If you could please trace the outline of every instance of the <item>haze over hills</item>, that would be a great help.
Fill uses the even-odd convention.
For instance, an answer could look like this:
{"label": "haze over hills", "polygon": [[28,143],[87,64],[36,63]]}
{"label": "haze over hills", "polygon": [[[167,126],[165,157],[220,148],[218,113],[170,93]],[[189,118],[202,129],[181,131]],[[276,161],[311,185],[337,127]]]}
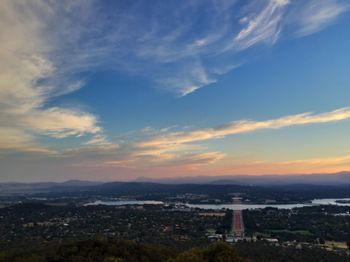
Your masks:
{"label": "haze over hills", "polygon": [[118,189],[124,185],[135,189],[147,187],[152,189],[152,185],[156,185],[157,191],[161,184],[168,185],[202,184],[209,185],[220,185],[259,186],[273,186],[294,185],[298,184],[305,185],[318,185],[323,186],[328,185],[339,186],[350,185],[350,172],[346,171],[332,174],[318,174],[296,175],[271,175],[249,176],[240,175],[238,176],[219,176],[205,177],[201,176],[172,178],[149,178],[141,177],[133,181],[126,182],[114,181],[109,182],[95,181],[91,181],[71,180],[63,182],[44,182],[22,183],[12,182],[4,183],[0,183],[0,195],[17,194],[37,193],[55,191],[55,192],[66,191],[72,192],[77,191],[87,191],[94,190],[101,191],[114,188]]}
{"label": "haze over hills", "polygon": [[17,193],[46,192],[49,190],[53,189],[57,190],[67,188],[76,188],[92,186],[103,184],[103,182],[88,181],[78,180],[67,180],[69,181],[61,182],[62,183],[56,182],[42,182],[24,183],[16,182],[0,183],[0,195],[4,195],[8,194]]}
{"label": "haze over hills", "polygon": [[297,184],[331,185],[338,185],[349,183],[350,185],[350,171],[342,171],[344,172],[330,173],[311,174],[269,175],[251,175],[215,176],[194,176],[188,177],[166,178],[150,178],[140,177],[134,181],[141,182],[150,182],[170,184],[184,184],[188,183],[201,184],[227,184],[250,185],[274,185]]}

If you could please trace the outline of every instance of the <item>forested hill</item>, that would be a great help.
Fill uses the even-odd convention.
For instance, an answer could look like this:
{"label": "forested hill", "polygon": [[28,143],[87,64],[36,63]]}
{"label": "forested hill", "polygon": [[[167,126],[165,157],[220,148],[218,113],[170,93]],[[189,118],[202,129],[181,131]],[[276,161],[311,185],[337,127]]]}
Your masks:
{"label": "forested hill", "polygon": [[293,248],[287,248],[283,249],[271,246],[262,243],[251,244],[247,245],[243,243],[236,247],[220,242],[207,246],[194,248],[187,250],[177,250],[176,248],[153,245],[141,244],[131,241],[124,241],[101,238],[86,240],[60,244],[54,243],[48,244],[36,249],[31,248],[30,245],[10,251],[6,253],[0,251],[0,262],[60,262],[246,262],[291,261],[300,262],[309,261],[346,262],[348,258],[317,248],[313,249],[297,250]]}

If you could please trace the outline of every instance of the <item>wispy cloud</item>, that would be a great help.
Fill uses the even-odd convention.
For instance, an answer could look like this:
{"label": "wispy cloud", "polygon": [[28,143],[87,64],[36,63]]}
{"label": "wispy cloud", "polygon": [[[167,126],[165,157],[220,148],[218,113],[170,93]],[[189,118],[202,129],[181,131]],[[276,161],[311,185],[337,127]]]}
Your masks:
{"label": "wispy cloud", "polygon": [[236,175],[267,175],[276,174],[280,175],[287,174],[327,173],[333,173],[348,170],[350,165],[350,159],[349,155],[343,155],[283,161],[259,161],[248,159],[244,160],[240,159],[239,161],[231,158],[225,163],[216,164],[208,166],[208,163],[215,163],[224,156],[219,152],[213,152],[213,153],[183,156],[177,158],[164,163],[159,162],[147,165],[137,165],[134,160],[117,160],[113,161],[80,163],[81,164],[73,166],[75,171],[79,170],[85,174],[90,173],[94,176],[96,172],[100,173],[109,174],[110,179],[114,179],[117,173],[119,178],[129,179],[139,177],[140,175],[148,177],[171,177],[200,175],[201,176]]}
{"label": "wispy cloud", "polygon": [[[63,138],[69,136],[81,136],[85,134],[97,134],[103,132],[94,115],[75,108],[54,107],[48,105],[53,97],[73,92],[82,86],[82,81],[71,81],[65,77],[58,77],[61,72],[60,65],[52,56],[53,52],[60,47],[52,45],[51,41],[43,36],[43,28],[47,28],[51,21],[49,17],[57,11],[57,6],[44,1],[29,2],[13,1],[3,1],[0,8],[0,33],[1,37],[0,64],[0,117],[1,125],[0,129],[1,137],[0,150],[34,151],[46,153],[51,151],[44,146],[38,145],[37,136],[46,136],[56,138]],[[72,6],[68,4],[65,8],[69,9]]]}
{"label": "wispy cloud", "polygon": [[348,171],[350,164],[350,155],[341,155],[339,156],[333,156],[314,158],[299,159],[295,160],[281,161],[248,161],[231,164],[221,167],[215,171],[226,175],[241,174],[261,175],[266,174],[291,174],[322,173],[330,173],[344,171]]}
{"label": "wispy cloud", "polygon": [[114,166],[118,167],[131,168],[139,168],[137,169],[148,167],[148,168],[167,167],[173,166],[176,167],[184,167],[188,168],[195,169],[202,166],[206,166],[214,163],[223,158],[226,155],[220,152],[213,151],[213,152],[194,153],[176,154],[165,154],[165,153],[157,155],[131,156],[124,159],[118,159],[110,160],[98,163],[98,165]]}
{"label": "wispy cloud", "polygon": [[350,6],[349,2],[345,1],[323,0],[325,1],[310,0],[307,4],[302,10],[298,8],[298,17],[297,24],[299,25],[299,29],[297,31],[297,36],[305,36],[316,32],[321,30],[332,22],[341,14],[349,10]]}
{"label": "wispy cloud", "polygon": [[182,166],[187,166],[196,169],[196,168],[204,165],[205,166],[216,162],[221,159],[226,155],[222,153],[214,151],[215,152],[196,153],[190,154],[186,154],[172,159],[165,164],[169,165]]}
{"label": "wispy cloud", "polygon": [[292,115],[270,120],[262,121],[243,120],[237,121],[213,128],[209,128],[199,129],[187,132],[183,131],[171,133],[157,137],[138,143],[138,147],[143,148],[160,148],[164,149],[168,148],[172,149],[180,145],[201,141],[226,137],[227,136],[255,131],[265,129],[278,129],[290,126],[306,125],[310,124],[325,123],[350,119],[350,108],[347,107],[320,114],[313,114],[309,112],[300,114]]}
{"label": "wispy cloud", "polygon": [[[159,87],[169,90],[182,97],[219,80],[220,76],[240,65],[235,55],[243,50],[264,43],[273,44],[278,40],[285,27],[293,25],[299,36],[313,33],[321,29],[349,9],[349,5],[337,0],[301,1],[273,0],[247,2],[243,1],[200,1],[166,3],[162,1],[152,3],[151,15],[145,13],[145,6],[150,3],[140,1],[126,6],[122,9],[104,5],[103,1],[17,1],[3,0],[0,7],[0,33],[1,39],[0,62],[0,121],[3,134],[9,134],[8,130],[13,130],[11,137],[18,150],[29,150],[28,145],[38,145],[38,137],[43,136],[58,138],[89,135],[91,139],[83,142],[88,146],[114,146],[105,135],[97,116],[79,108],[69,108],[59,105],[52,106],[51,102],[55,97],[69,94],[83,87],[85,80],[78,77],[81,73],[96,70],[111,69],[152,78]],[[274,128],[278,123],[247,121],[241,121],[224,127],[169,134],[166,138],[174,139],[176,145],[265,128]],[[154,146],[169,147],[162,137],[142,142],[139,147]],[[305,121],[310,115],[294,116]],[[0,148],[7,150],[9,146],[2,142]],[[280,122],[289,120],[282,118]]]}
{"label": "wispy cloud", "polygon": [[[286,8],[289,3],[289,0],[272,0],[267,2],[267,4],[262,6],[256,3],[250,3],[255,6],[247,8],[246,14],[239,20],[244,26],[235,37],[233,42],[229,44],[228,48],[233,49],[237,49],[239,50],[248,48],[259,43],[270,43],[272,44],[277,41],[280,32],[282,28],[282,23],[283,17],[286,11]],[[261,6],[261,7],[257,9],[256,6]]]}
{"label": "wispy cloud", "polygon": [[[241,51],[260,44],[273,44],[278,41],[285,29],[291,27],[299,37],[319,31],[349,9],[349,5],[340,0],[292,1],[285,0],[247,1],[203,1],[197,0],[183,3],[154,1],[151,9],[145,7],[150,5],[147,1],[140,1],[118,8],[118,2],[106,7],[104,1],[43,1],[27,2],[6,0],[1,3],[1,33],[3,37],[2,60],[7,61],[4,65],[13,69],[17,67],[19,62],[27,61],[27,65],[21,65],[21,70],[35,70],[35,79],[51,79],[47,83],[55,86],[66,87],[60,90],[51,86],[52,90],[47,87],[42,91],[57,95],[67,94],[81,87],[84,82],[76,77],[82,72],[107,68],[122,72],[127,72],[153,79],[158,87],[168,90],[182,96],[187,95],[218,80],[221,74],[225,74],[242,63],[236,56]],[[17,55],[17,63],[10,55]]]}
{"label": "wispy cloud", "polygon": [[318,158],[305,159],[297,160],[292,160],[288,161],[280,162],[280,164],[285,165],[294,165],[303,164],[321,166],[331,166],[346,165],[350,166],[350,155],[343,155],[341,156],[328,157]]}
{"label": "wispy cloud", "polygon": [[45,147],[46,146],[41,146],[33,143],[33,137],[29,134],[20,130],[6,127],[2,127],[0,130],[0,156],[2,152],[11,152],[15,151],[15,152],[19,151],[29,153],[51,154],[56,154],[56,152]]}
{"label": "wispy cloud", "polygon": [[174,73],[174,77],[170,77],[165,79],[159,80],[159,84],[171,89],[176,88],[176,92],[181,96],[185,96],[195,91],[200,88],[216,82],[215,78],[212,78],[200,62],[197,61],[189,66],[188,68],[183,68],[179,73]]}
{"label": "wispy cloud", "polygon": [[[138,134],[134,132],[133,137],[136,141],[127,139],[118,145],[117,151],[115,147],[87,148],[77,149],[64,154],[80,156],[93,156],[90,160],[98,165],[119,166],[133,168],[177,166],[185,166],[195,168],[202,166],[213,164],[223,159],[230,159],[224,152],[215,151],[200,144],[199,142],[223,138],[229,136],[262,130],[273,130],[293,126],[328,123],[350,119],[350,108],[342,108],[336,110],[319,114],[314,114],[310,112],[282,117],[263,121],[243,120],[236,121],[212,128],[205,128],[199,129],[174,131],[173,128],[157,130],[149,127],[143,130]],[[257,166],[263,163],[249,162],[249,165]],[[100,159],[94,159],[96,154],[105,156]],[[331,162],[325,162],[325,166],[327,166]]]}

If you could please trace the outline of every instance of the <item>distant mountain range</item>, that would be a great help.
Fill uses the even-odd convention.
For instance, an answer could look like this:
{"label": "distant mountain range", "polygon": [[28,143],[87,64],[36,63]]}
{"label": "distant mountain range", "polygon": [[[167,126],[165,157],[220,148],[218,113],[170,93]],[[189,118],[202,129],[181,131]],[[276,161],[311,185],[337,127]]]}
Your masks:
{"label": "distant mountain range", "polygon": [[189,177],[167,178],[149,178],[141,177],[135,180],[137,182],[148,182],[170,184],[213,184],[222,185],[226,184],[249,185],[275,185],[298,184],[328,185],[339,185],[350,184],[350,171],[345,171],[343,172],[333,173],[307,174],[273,175],[244,175],[222,176],[195,176]]}
{"label": "distant mountain range", "polygon": [[63,190],[67,188],[82,188],[86,187],[100,185],[104,183],[102,182],[85,181],[79,180],[69,180],[61,183],[55,182],[44,182],[24,183],[14,182],[4,183],[0,183],[0,195],[15,194],[13,193],[19,194],[24,193],[34,193],[47,192],[53,189],[56,191]]}
{"label": "distant mountain range", "polygon": [[156,179],[142,177],[130,182],[107,182],[72,180],[59,183],[60,182],[16,183],[18,182],[0,183],[0,195],[21,194],[41,193],[50,192],[101,191],[117,188],[120,190],[125,186],[130,190],[138,190],[144,188],[151,191],[153,189],[159,190],[160,184],[167,185],[195,184],[204,185],[226,185],[249,186],[272,186],[295,185],[314,185],[327,186],[348,185],[350,191],[350,172],[342,172],[330,174],[280,175],[271,175],[249,176],[245,175],[225,176],[214,176],[212,177],[202,176]]}

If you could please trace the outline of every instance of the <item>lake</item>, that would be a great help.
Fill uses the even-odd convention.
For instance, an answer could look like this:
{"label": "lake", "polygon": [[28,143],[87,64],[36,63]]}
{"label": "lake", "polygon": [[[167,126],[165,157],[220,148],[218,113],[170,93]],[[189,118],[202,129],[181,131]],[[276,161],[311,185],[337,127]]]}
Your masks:
{"label": "lake", "polygon": [[130,205],[143,205],[147,204],[152,205],[161,205],[165,203],[161,201],[155,201],[151,200],[147,201],[133,200],[122,200],[108,201],[104,201],[98,200],[93,202],[85,204],[84,206],[88,206],[103,205],[113,206]]}
{"label": "lake", "polygon": [[[324,205],[328,205],[349,206],[350,208],[350,203],[337,203],[336,200],[350,200],[350,198],[344,198],[340,199],[315,199],[310,202],[312,203],[294,204],[183,204],[188,207],[193,208],[198,208],[212,210],[228,209],[233,210],[258,209],[260,209],[268,207],[272,207],[280,209],[289,209],[308,206]],[[98,200],[93,202],[85,204],[84,206],[99,205],[108,205],[113,206],[128,205],[142,205],[146,204],[155,205],[161,205],[166,203],[160,201],[156,201],[148,200],[150,201],[132,200],[127,200],[105,201]]]}
{"label": "lake", "polygon": [[280,209],[288,209],[304,207],[308,206],[327,205],[349,206],[350,208],[350,204],[346,203],[338,203],[335,201],[340,200],[350,200],[350,198],[344,198],[340,199],[315,199],[310,202],[312,203],[294,204],[187,204],[188,207],[195,208],[207,209],[211,210],[224,209],[236,210],[255,209],[262,209],[268,207],[272,207]]}

